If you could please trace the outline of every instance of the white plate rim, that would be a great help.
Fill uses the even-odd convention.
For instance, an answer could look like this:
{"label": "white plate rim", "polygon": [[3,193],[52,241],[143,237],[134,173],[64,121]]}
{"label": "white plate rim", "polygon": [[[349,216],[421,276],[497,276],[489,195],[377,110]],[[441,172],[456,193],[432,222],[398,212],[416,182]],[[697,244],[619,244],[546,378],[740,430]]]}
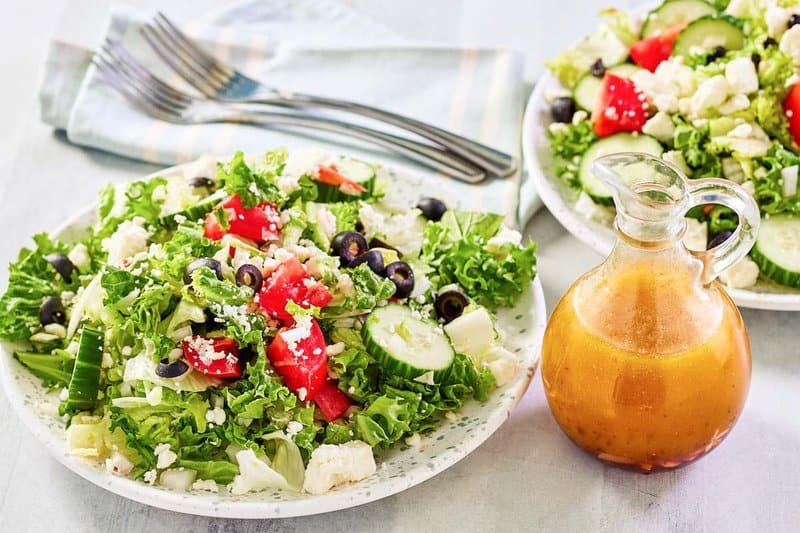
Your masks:
{"label": "white plate rim", "polygon": [[[18,388],[13,375],[24,368],[15,360],[8,346],[0,342],[0,382],[13,409],[28,429],[56,460],[73,472],[95,485],[125,498],[154,507],[187,514],[224,518],[263,519],[315,515],[349,508],[369,503],[402,492],[435,476],[463,459],[482,444],[502,425],[525,394],[538,366],[542,339],[546,323],[546,306],[541,282],[537,274],[532,284],[534,322],[529,334],[534,341],[532,352],[520,367],[517,378],[502,388],[503,394],[510,393],[504,406],[499,404],[489,411],[482,431],[474,432],[466,444],[439,454],[435,470],[421,465],[409,471],[404,476],[386,480],[372,488],[367,496],[348,498],[348,488],[358,487],[358,483],[348,486],[344,490],[292,501],[271,502],[266,494],[263,501],[245,501],[214,499],[193,493],[175,492],[123,477],[115,476],[66,452],[63,440],[55,438],[49,429],[30,411],[37,408],[15,392]],[[68,230],[97,209],[94,204],[69,217],[50,234],[58,235]],[[143,179],[182,172],[191,162],[153,172]],[[387,165],[411,176],[418,176],[419,172],[397,164]]]}
{"label": "white plate rim", "polygon": [[[528,100],[523,119],[522,143],[523,147],[523,164],[545,206],[564,228],[582,242],[604,257],[610,253],[615,238],[611,229],[589,220],[575,211],[562,194],[562,190],[566,187],[556,177],[548,175],[539,157],[540,140],[545,134],[546,125],[540,118],[547,107],[545,92],[548,88],[560,87],[558,80],[547,71],[537,82]],[[800,310],[800,292],[792,293],[760,292],[725,287],[727,292],[740,307],[769,310],[794,311]]]}

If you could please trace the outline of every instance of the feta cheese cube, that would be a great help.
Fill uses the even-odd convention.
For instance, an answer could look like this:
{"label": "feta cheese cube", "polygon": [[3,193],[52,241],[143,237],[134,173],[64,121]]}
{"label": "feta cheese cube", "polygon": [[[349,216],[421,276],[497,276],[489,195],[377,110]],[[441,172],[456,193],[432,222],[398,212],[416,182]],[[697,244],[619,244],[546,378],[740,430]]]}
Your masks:
{"label": "feta cheese cube", "polygon": [[693,114],[698,117],[705,116],[708,111],[721,105],[727,98],[729,91],[729,85],[725,77],[721,75],[716,75],[701,83],[694,95],[691,98],[691,110]]}
{"label": "feta cheese cube", "polygon": [[663,142],[671,141],[675,131],[675,127],[669,115],[663,111],[659,111],[651,118],[646,122],[642,130],[646,134],[651,136]]}
{"label": "feta cheese cube", "polygon": [[800,25],[796,25],[788,29],[781,38],[779,47],[781,51],[789,57],[794,65],[800,65]]}
{"label": "feta cheese cube", "polygon": [[375,473],[376,467],[371,447],[363,441],[352,441],[339,445],[323,444],[312,453],[307,469],[303,486],[304,491],[313,494],[322,494],[334,487],[343,483],[359,481],[368,477]]}
{"label": "feta cheese cube", "polygon": [[740,260],[728,269],[720,274],[719,279],[727,286],[733,288],[748,288],[753,286],[757,281],[759,274],[759,269],[757,264],[749,257],[745,256]]}
{"label": "feta cheese cube", "polygon": [[758,90],[759,84],[755,66],[750,58],[746,57],[740,57],[733,60],[726,64],[725,69],[725,77],[732,93],[738,93],[744,95],[752,93]]}
{"label": "feta cheese cube", "polygon": [[124,455],[116,450],[110,457],[105,460],[105,465],[107,472],[117,475],[124,476],[129,474],[133,469],[135,465]]}
{"label": "feta cheese cube", "polygon": [[718,107],[719,112],[724,115],[731,114],[749,108],[750,104],[748,97],[744,94],[735,94],[730,98]]}

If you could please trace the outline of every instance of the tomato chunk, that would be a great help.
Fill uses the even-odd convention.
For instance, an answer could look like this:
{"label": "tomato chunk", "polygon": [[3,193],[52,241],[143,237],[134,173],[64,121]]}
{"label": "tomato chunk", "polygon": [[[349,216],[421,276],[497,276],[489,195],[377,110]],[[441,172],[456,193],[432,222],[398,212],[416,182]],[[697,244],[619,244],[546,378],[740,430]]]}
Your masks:
{"label": "tomato chunk", "polygon": [[296,393],[301,401],[309,401],[315,399],[318,392],[324,385],[327,375],[327,360],[325,339],[319,325],[313,318],[309,317],[304,323],[281,329],[269,345],[267,352],[268,358],[276,373],[283,378],[285,385],[291,390]]}
{"label": "tomato chunk", "polygon": [[347,194],[351,194],[356,195],[366,191],[367,189],[357,182],[354,181],[339,173],[337,168],[333,165],[329,166],[319,166],[317,181],[330,185],[338,186],[341,190]]}
{"label": "tomato chunk", "polygon": [[792,86],[784,100],[783,105],[783,110],[789,126],[789,130],[796,144],[800,145],[800,84],[796,84]]}
{"label": "tomato chunk", "polygon": [[668,28],[651,37],[639,41],[630,46],[629,53],[632,61],[641,67],[653,72],[661,62],[669,59],[672,52],[675,41],[681,31],[685,28],[687,24],[683,23]]}
{"label": "tomato chunk", "polygon": [[291,257],[280,264],[276,269],[265,281],[263,287],[257,296],[257,303],[269,316],[278,320],[282,323],[288,325],[293,322],[293,317],[285,310],[287,302],[291,301],[303,308],[307,309],[313,306],[324,307],[331,301],[332,296],[326,287],[321,283],[313,279],[305,270],[299,260],[295,257]]}
{"label": "tomato chunk", "polygon": [[349,397],[340,390],[335,381],[327,380],[317,393],[314,400],[317,406],[328,421],[333,421],[342,417],[345,413],[353,404]]}
{"label": "tomato chunk", "polygon": [[182,341],[183,352],[187,362],[193,369],[210,376],[221,378],[233,378],[241,376],[241,368],[238,356],[238,345],[233,339],[225,338],[207,338],[200,336],[195,336],[190,339]]}
{"label": "tomato chunk", "polygon": [[598,100],[592,114],[592,119],[595,133],[599,136],[605,136],[622,131],[641,131],[648,117],[648,110],[650,106],[644,93],[639,90],[631,80],[606,72],[602,84]]}
{"label": "tomato chunk", "polygon": [[268,203],[263,203],[249,209],[244,208],[238,195],[233,195],[219,205],[225,210],[229,226],[227,229],[223,229],[217,217],[216,208],[206,218],[204,236],[217,241],[224,235],[229,233],[253,240],[259,243],[278,239],[280,232],[280,216],[274,204]]}

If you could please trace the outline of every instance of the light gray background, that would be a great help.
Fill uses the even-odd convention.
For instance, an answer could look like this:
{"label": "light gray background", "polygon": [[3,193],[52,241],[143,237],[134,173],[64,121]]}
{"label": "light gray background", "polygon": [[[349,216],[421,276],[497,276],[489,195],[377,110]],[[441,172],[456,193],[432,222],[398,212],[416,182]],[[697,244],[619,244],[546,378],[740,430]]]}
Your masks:
{"label": "light gray background", "polygon": [[[152,509],[110,494],[77,477],[50,458],[16,418],[2,396],[0,408],[0,531],[116,532],[207,531],[510,531],[533,530],[580,531],[798,531],[800,524],[800,364],[798,314],[744,310],[752,341],[754,368],[749,400],[737,427],[719,449],[696,464],[675,472],[644,476],[602,466],[575,449],[560,432],[546,406],[539,374],[509,421],[485,445],[447,472],[402,494],[361,507],[315,517],[266,521],[240,521],[207,519]],[[53,227],[67,215],[94,199],[99,186],[109,180],[122,180],[154,170],[150,166],[69,145],[37,120],[36,89],[46,43],[53,36],[90,43],[104,28],[109,1],[30,0],[5,2],[3,30],[0,34],[0,116],[6,126],[0,130],[0,226],[3,230],[0,262],[7,263],[32,233]],[[541,71],[541,62],[593,27],[593,13],[606,3],[589,0],[484,0],[349,0],[350,4],[412,38],[515,47],[527,54],[526,75],[532,81]],[[534,218],[527,230],[540,243],[539,268],[550,310],[576,277],[602,259],[567,234],[545,210]],[[210,0],[161,3],[166,12],[177,16],[214,5]],[[637,2],[622,0],[616,7],[630,7]],[[154,7],[151,0],[132,3]]]}

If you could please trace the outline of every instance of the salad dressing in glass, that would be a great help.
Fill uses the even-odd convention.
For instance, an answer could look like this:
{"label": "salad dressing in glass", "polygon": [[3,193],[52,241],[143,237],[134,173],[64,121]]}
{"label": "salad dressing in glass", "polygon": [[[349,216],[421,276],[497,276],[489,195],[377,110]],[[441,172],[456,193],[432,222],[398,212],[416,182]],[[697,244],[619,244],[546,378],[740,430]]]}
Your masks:
{"label": "salad dressing in glass", "polygon": [[[713,277],[748,252],[758,223],[758,211],[742,190],[719,180],[694,180],[690,186],[673,168],[650,156],[622,154],[598,159],[597,173],[614,191],[617,208],[617,232],[620,238],[607,261],[578,280],[562,298],[549,321],[543,344],[542,375],[549,405],[561,428],[577,445],[600,459],[644,471],[676,467],[696,459],[714,448],[734,425],[745,402],[751,373],[749,340],[737,307]],[[689,252],[680,241],[685,229],[683,215],[694,203],[725,203],[740,213],[740,227],[731,239],[708,252]]]}

